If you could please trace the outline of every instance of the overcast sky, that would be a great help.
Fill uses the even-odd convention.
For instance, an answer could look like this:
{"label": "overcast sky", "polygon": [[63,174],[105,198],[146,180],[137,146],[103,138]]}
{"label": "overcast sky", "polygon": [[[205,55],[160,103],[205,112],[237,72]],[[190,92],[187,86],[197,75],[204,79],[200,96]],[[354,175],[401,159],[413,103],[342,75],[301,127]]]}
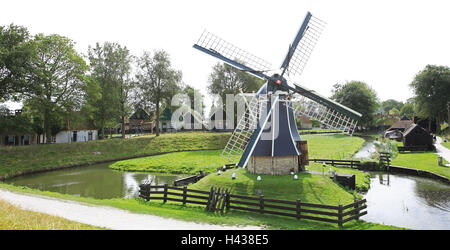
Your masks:
{"label": "overcast sky", "polygon": [[183,71],[183,82],[201,90],[207,96],[207,80],[213,66],[218,60],[191,47],[205,29],[233,44],[271,63],[275,70],[279,67],[307,12],[325,21],[327,25],[302,75],[294,80],[302,85],[326,96],[330,96],[333,84],[354,80],[364,81],[376,91],[380,100],[394,99],[404,101],[414,95],[408,86],[416,74],[428,64],[450,65],[450,0],[404,1],[360,1],[336,1],[238,0],[214,0],[102,1],[98,0],[58,1],[40,1],[11,0],[0,3],[0,25],[16,24],[26,26],[32,34],[40,33],[49,34],[55,33],[69,37],[76,43],[76,48],[80,53],[87,54],[88,46],[107,41],[121,43],[138,56],[145,50],[164,49],[170,54],[174,67]]}

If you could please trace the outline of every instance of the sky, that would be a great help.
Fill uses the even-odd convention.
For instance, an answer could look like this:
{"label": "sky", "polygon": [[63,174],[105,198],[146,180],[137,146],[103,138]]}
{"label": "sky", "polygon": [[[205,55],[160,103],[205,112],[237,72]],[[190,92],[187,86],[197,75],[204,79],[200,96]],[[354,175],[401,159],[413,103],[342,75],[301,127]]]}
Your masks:
{"label": "sky", "polygon": [[[363,81],[376,91],[380,101],[394,99],[403,102],[414,95],[409,86],[415,75],[429,64],[450,66],[450,0],[406,1],[398,0],[356,1],[346,0],[334,1],[316,0],[312,1],[264,0],[209,0],[105,1],[101,0],[55,1],[46,0],[36,1],[14,0],[0,3],[0,25],[16,24],[27,27],[31,33],[58,34],[68,37],[74,41],[76,50],[85,56],[89,46],[105,42],[116,42],[127,47],[135,56],[140,56],[143,51],[166,50],[170,55],[173,67],[183,72],[183,81],[201,91],[206,97],[206,104],[210,106],[211,96],[207,91],[208,77],[218,60],[193,48],[204,29],[237,46],[271,63],[274,70],[278,70],[307,12],[326,22],[326,26],[302,74],[292,80],[329,98],[334,84],[354,80]],[[8,103],[13,109],[21,105]]]}

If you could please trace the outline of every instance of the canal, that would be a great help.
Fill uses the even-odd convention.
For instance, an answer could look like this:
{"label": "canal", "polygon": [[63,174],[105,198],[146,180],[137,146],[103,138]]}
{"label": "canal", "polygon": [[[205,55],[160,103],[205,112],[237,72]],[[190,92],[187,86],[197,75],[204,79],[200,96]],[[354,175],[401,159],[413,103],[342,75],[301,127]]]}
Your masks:
{"label": "canal", "polygon": [[25,186],[30,188],[67,194],[84,197],[90,197],[99,199],[122,198],[128,198],[137,197],[139,189],[139,184],[145,181],[155,185],[172,184],[174,180],[181,178],[186,176],[177,175],[159,174],[154,173],[126,172],[114,170],[107,167],[111,164],[101,164],[92,166],[72,168],[34,174],[21,176],[9,179],[3,182],[17,186]]}
{"label": "canal", "polygon": [[368,213],[360,219],[370,222],[414,229],[428,230],[431,229],[450,229],[450,185],[445,184],[435,180],[421,177],[412,176],[397,174],[390,174],[383,172],[371,172],[372,176],[369,191],[363,196],[367,199]]}

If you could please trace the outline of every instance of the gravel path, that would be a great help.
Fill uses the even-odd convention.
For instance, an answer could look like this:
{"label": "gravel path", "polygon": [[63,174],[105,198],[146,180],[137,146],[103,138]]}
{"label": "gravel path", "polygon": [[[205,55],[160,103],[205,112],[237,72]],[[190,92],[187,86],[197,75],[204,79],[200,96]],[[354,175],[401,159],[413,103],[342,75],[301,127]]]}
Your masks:
{"label": "gravel path", "polygon": [[62,217],[69,220],[100,227],[122,230],[214,230],[257,230],[262,228],[253,226],[239,227],[204,224],[182,221],[144,214],[138,214],[123,210],[110,207],[88,205],[72,201],[61,200],[42,196],[21,194],[0,189],[0,199],[4,200],[12,204],[17,205],[24,209]]}

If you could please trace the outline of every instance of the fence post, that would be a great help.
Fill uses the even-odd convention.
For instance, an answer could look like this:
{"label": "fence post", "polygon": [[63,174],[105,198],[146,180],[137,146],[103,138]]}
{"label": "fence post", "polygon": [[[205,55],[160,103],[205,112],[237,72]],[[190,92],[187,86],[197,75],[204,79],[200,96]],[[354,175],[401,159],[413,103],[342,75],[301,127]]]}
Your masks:
{"label": "fence post", "polygon": [[186,202],[187,196],[186,198],[187,192],[187,188],[186,184],[183,188],[183,205],[187,204],[186,203]]}
{"label": "fence post", "polygon": [[263,214],[264,214],[264,195],[260,195],[260,213]]}
{"label": "fence post", "polygon": [[169,184],[164,184],[164,194],[163,203],[166,203],[167,199],[168,185]]}
{"label": "fence post", "polygon": [[210,191],[209,196],[206,207],[206,209],[208,212],[210,208],[209,208],[211,203],[213,192],[213,187],[211,187]]}
{"label": "fence post", "polygon": [[227,190],[226,195],[226,212],[228,212],[230,208],[230,192],[231,191]]}
{"label": "fence post", "polygon": [[[360,207],[359,206],[356,202],[358,201],[355,197],[354,202],[356,203],[354,207],[355,209],[355,215],[360,215],[359,214],[359,210],[356,210]],[[357,220],[359,220],[359,216],[357,216],[356,219]]]}
{"label": "fence post", "polygon": [[300,199],[297,199],[296,204],[296,210],[297,220],[299,220],[301,215],[301,203]]}
{"label": "fence post", "polygon": [[343,205],[339,204],[338,211],[338,225],[341,230],[342,228],[342,224],[343,226],[342,219],[342,206]]}

